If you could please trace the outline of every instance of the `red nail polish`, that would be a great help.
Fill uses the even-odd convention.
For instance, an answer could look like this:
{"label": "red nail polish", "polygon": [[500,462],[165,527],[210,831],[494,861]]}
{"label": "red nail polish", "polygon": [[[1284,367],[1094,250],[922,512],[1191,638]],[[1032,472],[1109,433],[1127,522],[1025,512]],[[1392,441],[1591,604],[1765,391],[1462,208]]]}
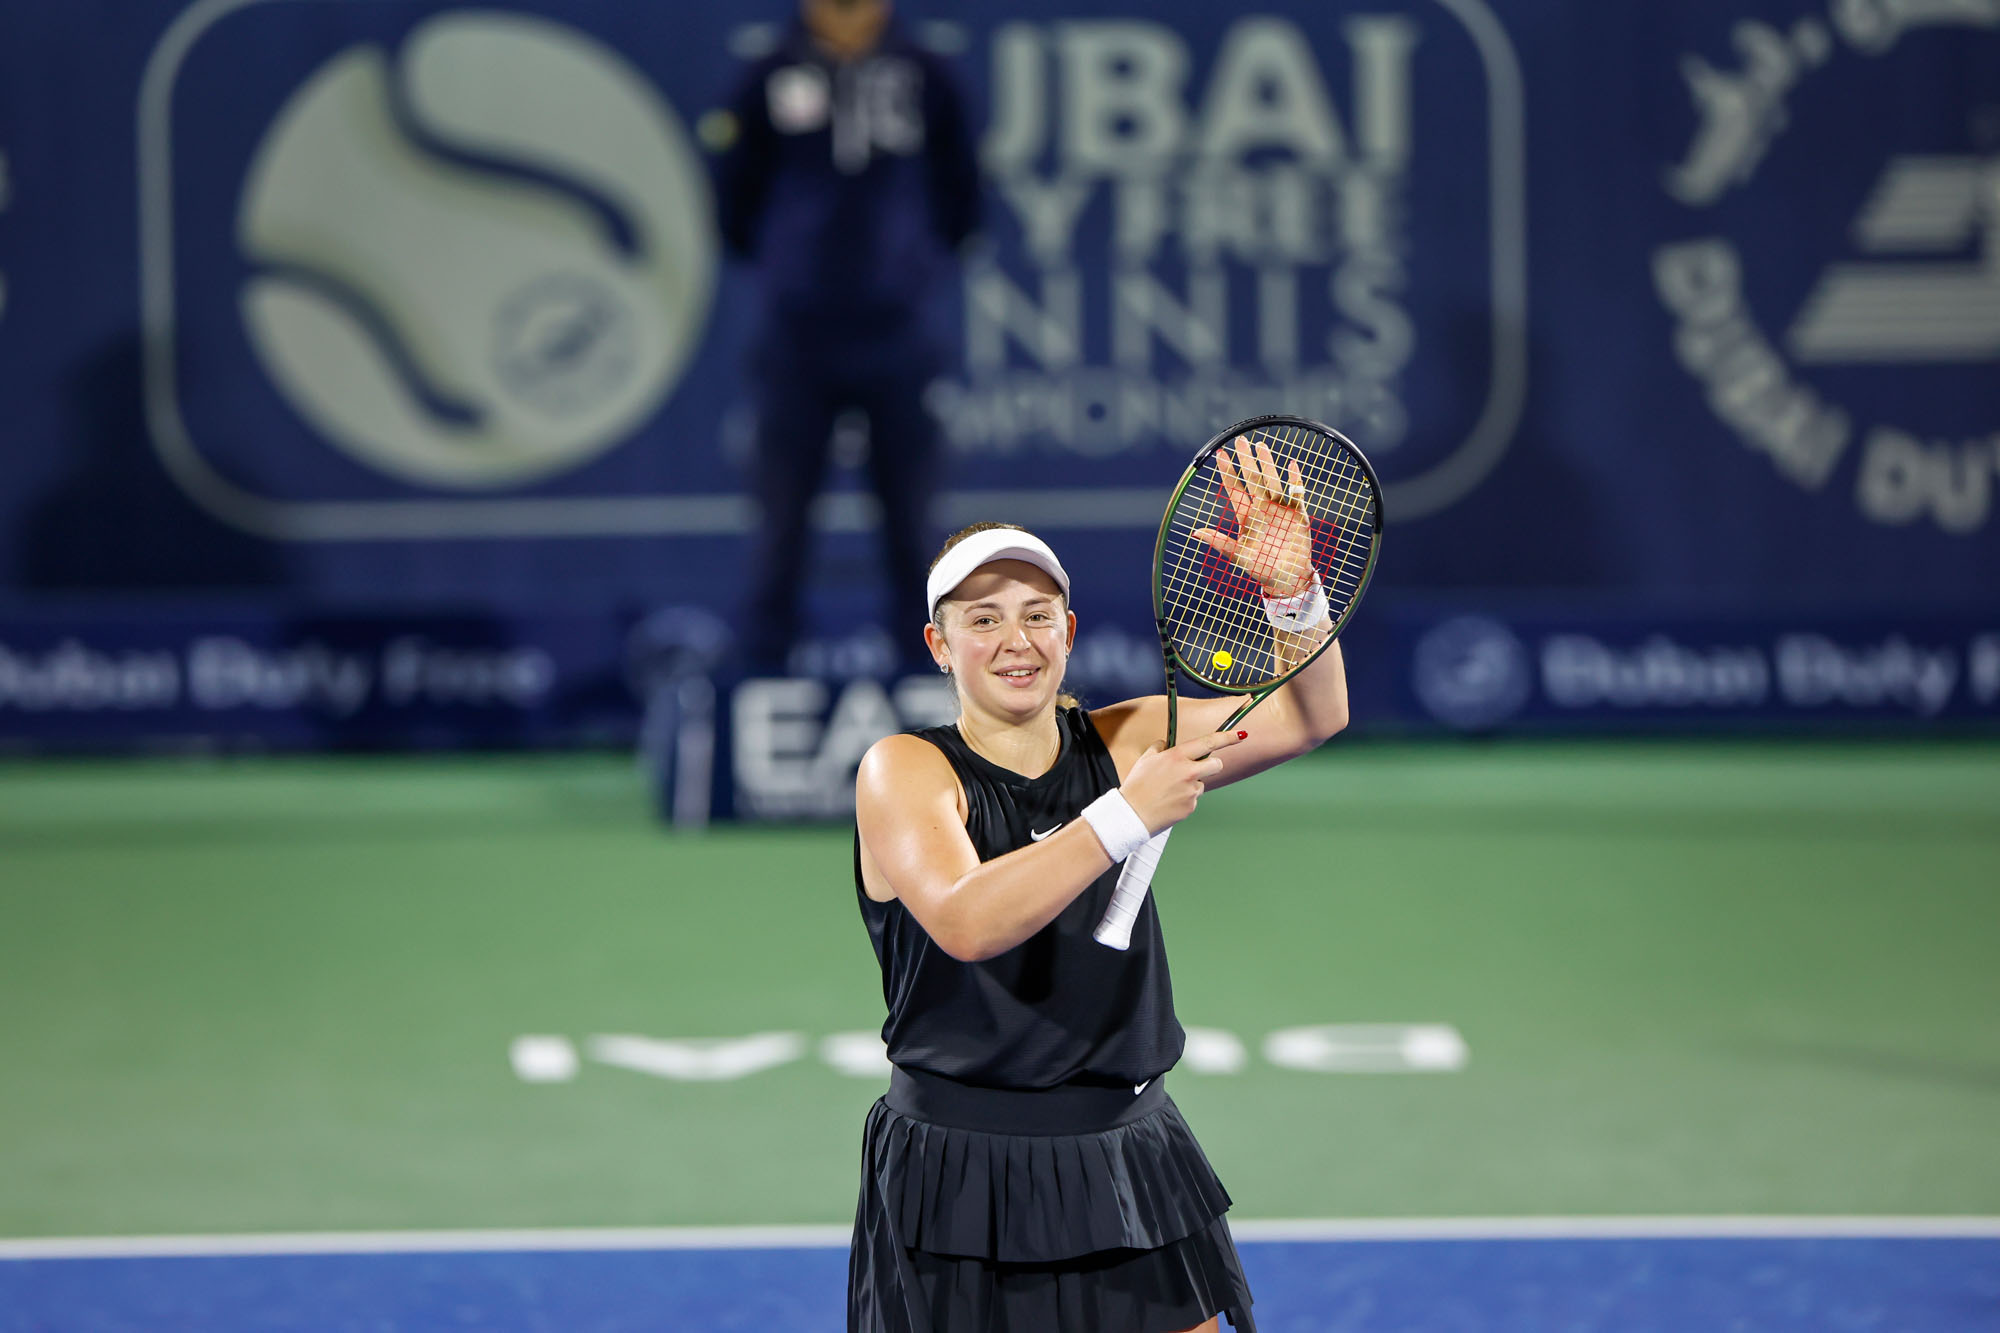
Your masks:
{"label": "red nail polish", "polygon": [[1249,733],[1245,730],[1239,730],[1237,736],[1239,740],[1247,739]]}

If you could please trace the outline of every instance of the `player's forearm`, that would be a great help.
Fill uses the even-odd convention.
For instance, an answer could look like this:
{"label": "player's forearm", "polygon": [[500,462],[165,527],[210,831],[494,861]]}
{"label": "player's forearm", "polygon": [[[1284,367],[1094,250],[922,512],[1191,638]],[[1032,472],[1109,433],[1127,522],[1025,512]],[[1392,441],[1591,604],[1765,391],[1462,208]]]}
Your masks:
{"label": "player's forearm", "polygon": [[941,904],[929,933],[945,951],[961,961],[981,961],[1018,946],[1046,926],[1113,864],[1092,828],[1079,819],[1044,840],[984,862],[958,879]]}
{"label": "player's forearm", "polygon": [[1299,633],[1274,627],[1272,635],[1274,660],[1280,673],[1288,672],[1307,659],[1324,643],[1330,630],[1330,622],[1323,619],[1320,624]]}
{"label": "player's forearm", "polygon": [[1341,645],[1336,641],[1297,675],[1280,687],[1272,702],[1280,703],[1291,730],[1295,750],[1301,753],[1320,745],[1344,728],[1349,720],[1348,695]]}

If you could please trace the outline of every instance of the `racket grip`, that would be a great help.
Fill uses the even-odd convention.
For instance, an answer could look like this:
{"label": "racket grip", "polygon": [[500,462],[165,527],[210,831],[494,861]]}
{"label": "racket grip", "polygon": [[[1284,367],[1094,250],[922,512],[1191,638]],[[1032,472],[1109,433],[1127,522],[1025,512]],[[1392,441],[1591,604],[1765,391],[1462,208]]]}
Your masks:
{"label": "racket grip", "polygon": [[1154,835],[1125,859],[1109,905],[1093,936],[1103,946],[1122,951],[1129,948],[1132,932],[1141,906],[1148,892],[1163,850],[1172,831],[1171,826]]}

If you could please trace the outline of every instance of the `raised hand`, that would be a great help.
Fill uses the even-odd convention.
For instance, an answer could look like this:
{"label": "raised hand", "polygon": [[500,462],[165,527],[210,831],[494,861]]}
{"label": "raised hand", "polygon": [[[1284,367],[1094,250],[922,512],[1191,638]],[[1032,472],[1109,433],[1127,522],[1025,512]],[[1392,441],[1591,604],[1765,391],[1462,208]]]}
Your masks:
{"label": "raised hand", "polygon": [[1222,773],[1224,765],[1214,754],[1247,738],[1247,731],[1232,730],[1198,736],[1169,749],[1160,740],[1135,762],[1119,789],[1153,835],[1187,817],[1193,811],[1207,780]]}
{"label": "raised hand", "polygon": [[1213,528],[1197,528],[1190,534],[1233,561],[1234,565],[1262,586],[1267,597],[1291,597],[1303,592],[1313,581],[1311,522],[1303,506],[1304,481],[1296,459],[1283,464],[1261,443],[1239,435],[1233,447],[1225,445],[1217,452],[1217,477],[1239,530],[1233,537]]}

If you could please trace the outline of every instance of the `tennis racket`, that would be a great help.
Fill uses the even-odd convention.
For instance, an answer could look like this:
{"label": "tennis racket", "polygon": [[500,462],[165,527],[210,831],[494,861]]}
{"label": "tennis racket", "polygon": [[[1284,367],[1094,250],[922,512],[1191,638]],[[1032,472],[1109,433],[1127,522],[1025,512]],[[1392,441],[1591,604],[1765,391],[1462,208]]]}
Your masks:
{"label": "tennis racket", "polygon": [[[1383,518],[1377,477],[1358,447],[1335,430],[1305,418],[1277,415],[1250,418],[1218,434],[1199,451],[1171,495],[1156,542],[1153,601],[1166,675],[1167,746],[1177,744],[1179,675],[1222,694],[1248,696],[1218,730],[1227,730],[1334,642],[1363,596],[1378,557]],[[1168,828],[1126,858],[1109,906],[1093,937],[1114,950],[1129,948],[1131,932],[1172,828]],[[1318,608],[1314,588],[1324,595],[1325,614],[1309,625],[1302,618]],[[1274,617],[1288,613],[1287,628],[1281,628]]]}

